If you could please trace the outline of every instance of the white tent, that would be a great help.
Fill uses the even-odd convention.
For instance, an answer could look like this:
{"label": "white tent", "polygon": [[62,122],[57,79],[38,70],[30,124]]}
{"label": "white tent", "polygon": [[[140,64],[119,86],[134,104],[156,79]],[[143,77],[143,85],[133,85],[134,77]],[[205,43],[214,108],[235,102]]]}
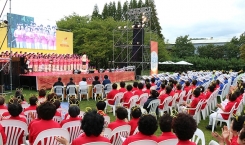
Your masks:
{"label": "white tent", "polygon": [[180,61],[175,63],[177,65],[194,65],[190,63],[185,61]]}
{"label": "white tent", "polygon": [[159,64],[176,64],[174,62],[170,61],[165,61],[163,62],[159,62]]}

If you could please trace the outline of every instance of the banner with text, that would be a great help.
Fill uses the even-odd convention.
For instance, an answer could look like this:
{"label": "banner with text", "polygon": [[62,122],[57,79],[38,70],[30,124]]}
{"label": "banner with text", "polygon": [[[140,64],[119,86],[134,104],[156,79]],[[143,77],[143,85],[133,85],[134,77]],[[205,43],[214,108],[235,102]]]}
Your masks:
{"label": "banner with text", "polygon": [[152,41],[151,42],[151,75],[158,74],[158,42]]}

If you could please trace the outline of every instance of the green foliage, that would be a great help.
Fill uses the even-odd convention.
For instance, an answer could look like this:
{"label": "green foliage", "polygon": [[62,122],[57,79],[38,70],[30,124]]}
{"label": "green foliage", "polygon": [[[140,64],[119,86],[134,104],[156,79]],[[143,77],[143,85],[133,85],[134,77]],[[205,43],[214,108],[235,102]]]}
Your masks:
{"label": "green foliage", "polygon": [[191,56],[195,55],[194,54],[195,47],[193,45],[191,41],[188,37],[188,35],[183,36],[185,37],[181,36],[176,38],[175,46],[174,46],[172,51],[174,52],[172,52],[173,56],[174,56],[178,58],[185,58]]}
{"label": "green foliage", "polygon": [[245,59],[245,44],[243,44],[240,48],[240,56],[244,63]]}
{"label": "green foliage", "polygon": [[99,13],[99,9],[97,3],[94,7],[94,9],[92,15],[92,19],[99,18],[101,18],[101,15]]}

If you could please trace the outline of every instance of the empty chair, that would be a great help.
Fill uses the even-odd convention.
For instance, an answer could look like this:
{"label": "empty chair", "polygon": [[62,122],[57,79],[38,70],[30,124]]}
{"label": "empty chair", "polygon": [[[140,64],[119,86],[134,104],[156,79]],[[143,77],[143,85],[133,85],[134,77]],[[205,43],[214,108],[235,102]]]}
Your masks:
{"label": "empty chair", "polygon": [[54,86],[54,94],[55,92],[57,96],[61,96],[63,102],[64,98],[64,87],[62,86]]}
{"label": "empty chair", "polygon": [[112,89],[112,84],[106,84],[104,88],[105,88],[104,92],[106,96]]}
{"label": "empty chair", "polygon": [[194,134],[192,139],[193,143],[194,141],[197,145],[200,139],[201,140],[201,144],[199,145],[205,145],[205,137],[203,131],[201,131],[201,130],[197,128],[197,129]]}
{"label": "empty chair", "polygon": [[97,95],[100,95],[100,93],[103,100],[103,92],[104,86],[101,84],[96,84],[93,89],[94,89],[94,97],[96,102]]}
{"label": "empty chair", "polygon": [[158,143],[158,145],[176,145],[178,143],[178,139],[167,139],[169,140],[165,140]]}
{"label": "empty chair", "polygon": [[[76,91],[76,85],[69,85],[69,87],[68,85],[66,89],[68,92],[67,97],[68,103],[69,101],[69,97],[73,96],[77,96]],[[69,90],[70,91],[68,91],[68,90]]]}

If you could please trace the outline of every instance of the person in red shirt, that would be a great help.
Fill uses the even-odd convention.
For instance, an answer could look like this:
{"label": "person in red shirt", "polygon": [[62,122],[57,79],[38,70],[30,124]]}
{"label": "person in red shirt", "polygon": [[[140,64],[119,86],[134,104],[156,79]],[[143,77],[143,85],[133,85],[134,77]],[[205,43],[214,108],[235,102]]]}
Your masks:
{"label": "person in red shirt", "polygon": [[166,93],[164,92],[165,90],[165,83],[162,83],[159,91],[158,92],[160,95]]}
{"label": "person in red shirt", "polygon": [[[40,121],[35,121],[37,122],[32,123],[29,134],[29,139],[30,145],[34,145],[33,144],[36,138],[39,134],[41,132],[48,129],[56,128],[60,128],[60,124],[54,121],[53,122],[53,118],[56,112],[56,106],[49,101],[47,101],[43,103],[39,106],[39,114],[38,114],[41,119]],[[40,142],[37,144],[40,145]]]}
{"label": "person in red shirt", "polygon": [[[191,109],[195,108],[196,108],[196,107],[199,102],[199,98],[198,98],[200,94],[200,89],[198,88],[196,88],[193,92],[194,99],[192,100],[190,104],[186,104],[186,102],[184,102],[184,105],[188,108],[193,108]],[[191,115],[195,115],[195,110],[189,110],[189,114]]]}
{"label": "person in red shirt", "polygon": [[37,106],[37,104],[36,104],[38,100],[36,96],[33,96],[29,98],[29,100],[30,106],[23,111],[26,112],[24,111],[36,110]]}
{"label": "person in red shirt", "polygon": [[198,80],[193,80],[192,83],[191,90],[194,91],[195,90],[197,86],[196,87],[197,81]]}
{"label": "person in red shirt", "polygon": [[123,82],[120,82],[120,87],[119,92],[125,93],[127,90],[125,88],[125,82],[121,81]]}
{"label": "person in red shirt", "polygon": [[6,145],[7,139],[7,137],[4,131],[4,129],[0,123],[0,134],[2,138],[3,145]]}
{"label": "person in red shirt", "polygon": [[142,114],[141,109],[137,106],[135,106],[131,108],[131,113],[132,119],[127,123],[131,126],[130,135],[134,135],[133,134],[135,130],[138,126],[138,122],[140,117],[141,117]]}
{"label": "person in red shirt", "polygon": [[157,120],[155,116],[148,114],[150,115],[145,115],[141,117],[140,118],[138,122],[138,128],[139,132],[137,134],[130,136],[126,138],[122,145],[128,145],[133,142],[143,140],[151,140],[157,142],[158,142],[158,139],[154,134],[156,131],[158,127]]}
{"label": "person in red shirt", "polygon": [[162,132],[162,133],[158,138],[158,142],[159,142],[169,139],[173,139],[177,138],[175,134],[171,132],[173,131],[171,131],[172,129],[172,123],[173,117],[166,113],[167,114],[165,114],[159,118],[159,125]]}
{"label": "person in red shirt", "polygon": [[[222,112],[226,112],[226,113],[231,111],[232,108],[236,102],[235,101],[237,97],[237,94],[235,93],[232,94],[228,94],[228,97],[229,101],[225,107],[224,109],[221,104],[217,104],[217,106],[220,110],[221,109]],[[210,113],[209,120],[209,125],[205,127],[207,128],[205,129],[212,130],[213,118],[217,117],[216,118],[224,119],[228,119],[229,115],[230,114],[224,114],[215,112],[211,114]]]}
{"label": "person in red shirt", "polygon": [[148,93],[148,96],[150,96],[150,93],[151,89],[150,91],[151,85],[152,84],[148,83],[146,85],[146,91],[145,89],[144,93]]}
{"label": "person in red shirt", "polygon": [[[171,86],[167,86],[166,89],[166,93],[159,96],[158,99],[160,99],[160,104],[162,104],[167,97],[169,97],[172,90],[172,87]],[[163,109],[164,106],[163,105],[159,105],[159,108],[162,109]]]}
{"label": "person in red shirt", "polygon": [[70,115],[69,119],[62,120],[60,124],[61,128],[65,123],[69,122],[74,121],[80,120],[78,121],[83,120],[79,117],[78,116],[80,113],[80,108],[79,107],[75,105],[71,105],[68,110],[69,115]]}
{"label": "person in red shirt", "polygon": [[134,82],[133,84],[133,88],[132,91],[134,92],[138,90],[138,82]]}
{"label": "person in red shirt", "polygon": [[97,113],[103,116],[107,116],[104,111],[106,106],[106,103],[104,101],[100,101],[96,103],[97,111]]}
{"label": "person in red shirt", "polygon": [[182,86],[179,84],[176,85],[176,90],[173,92],[180,94],[182,92],[181,88],[182,90]]}
{"label": "person in red shirt", "polygon": [[190,141],[190,140],[193,136],[197,128],[197,126],[196,122],[191,115],[184,113],[179,113],[173,121],[172,125],[173,127],[173,131],[176,135],[178,139],[178,141],[177,145],[196,145],[195,143]]}
{"label": "person in red shirt", "polygon": [[61,113],[57,111],[58,108],[60,108],[60,101],[57,99],[52,100],[55,101],[52,103],[56,106],[56,111],[55,116],[60,117],[61,117]]}
{"label": "person in red shirt", "polygon": [[110,91],[106,97],[108,99],[111,99],[109,100],[108,101],[108,102],[110,105],[114,105],[115,104],[115,100],[113,100],[116,94],[120,93],[119,92],[117,89],[117,85],[115,82],[112,86],[112,90]]}
{"label": "person in red shirt", "polygon": [[116,119],[115,121],[110,123],[108,126],[108,129],[109,127],[112,131],[119,126],[126,125],[127,125],[127,121],[126,123],[125,120],[128,116],[128,114],[127,110],[123,107],[118,107],[116,110]]}
{"label": "person in red shirt", "polygon": [[124,93],[122,100],[123,100],[123,106],[125,107],[129,107],[130,103],[129,102],[130,98],[133,96],[132,89],[132,85],[127,85],[127,91],[128,92]]}
{"label": "person in red shirt", "polygon": [[185,83],[184,89],[186,92],[187,95],[190,89],[191,89],[190,84],[189,80],[188,82],[187,80]]}
{"label": "person in red shirt", "polygon": [[[90,111],[85,114],[83,119],[81,123],[81,128],[84,132],[84,134],[79,136],[79,137],[72,141],[71,145],[81,145],[93,142],[103,142],[110,143],[109,139],[106,138],[101,135],[102,132],[104,127],[104,117],[98,114],[97,111],[93,110],[91,111]],[[62,144],[66,145],[70,145],[69,142],[69,141],[62,137],[56,137],[56,140],[60,142]]]}
{"label": "person in red shirt", "polygon": [[151,78],[151,84],[149,85],[153,86],[156,86],[155,82],[155,78],[153,78],[155,77]]}
{"label": "person in red shirt", "polygon": [[[204,93],[205,88],[202,86],[199,87],[200,91],[199,99],[204,101],[205,102],[206,101],[206,97]],[[204,109],[207,103],[203,103],[201,109]]]}
{"label": "person in red shirt", "polygon": [[7,111],[7,107],[5,105],[5,98],[1,96],[0,97],[0,109],[6,109]]}
{"label": "person in red shirt", "polygon": [[213,85],[210,85],[208,88],[208,90],[205,94],[205,98],[208,99],[209,99],[209,98],[214,91],[215,89]]}
{"label": "person in red shirt", "polygon": [[[138,83],[138,91],[137,89],[134,93],[134,95],[137,95],[139,97],[144,93],[142,89],[143,89],[144,85],[142,83]],[[140,100],[136,102],[136,104],[140,104]]]}
{"label": "person in red shirt", "polygon": [[31,114],[32,120],[29,124],[28,127],[28,132],[30,132],[30,129],[33,123],[37,121],[40,121],[41,119],[39,113],[39,106],[36,107],[37,116],[35,117],[33,113]]}
{"label": "person in red shirt", "polygon": [[38,96],[39,94],[38,99],[39,102],[43,102],[45,98],[46,94],[46,90],[44,89],[40,89],[38,92]]}

